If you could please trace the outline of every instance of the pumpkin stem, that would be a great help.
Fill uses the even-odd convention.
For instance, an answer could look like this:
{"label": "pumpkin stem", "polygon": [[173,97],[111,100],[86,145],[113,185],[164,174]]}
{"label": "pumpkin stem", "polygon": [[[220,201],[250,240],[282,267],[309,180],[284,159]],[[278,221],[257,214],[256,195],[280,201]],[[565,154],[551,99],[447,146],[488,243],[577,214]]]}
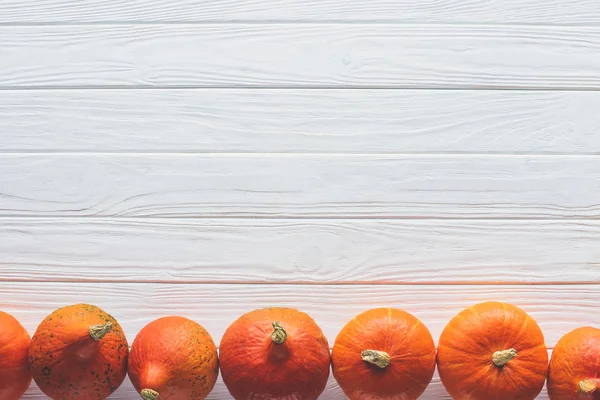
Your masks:
{"label": "pumpkin stem", "polygon": [[105,324],[94,325],[90,326],[89,330],[89,334],[95,341],[99,341],[103,339],[105,335],[111,331],[113,327],[112,323],[110,321]]}
{"label": "pumpkin stem", "polygon": [[493,354],[492,359],[493,363],[498,367],[502,367],[511,360],[518,355],[517,351],[513,348],[506,350],[497,351]]}
{"label": "pumpkin stem", "polygon": [[157,391],[150,389],[142,389],[140,393],[143,399],[146,400],[158,400],[159,398],[159,394]]}
{"label": "pumpkin stem", "polygon": [[593,394],[596,390],[598,387],[598,381],[595,379],[585,379],[579,382],[579,390],[582,394],[589,395]]}
{"label": "pumpkin stem", "polygon": [[277,321],[276,321],[272,323],[274,330],[271,336],[273,343],[278,344],[283,344],[287,338],[287,334],[286,332]]}
{"label": "pumpkin stem", "polygon": [[391,359],[388,353],[383,351],[373,350],[364,350],[361,354],[363,361],[373,364],[382,369],[386,368],[390,363]]}

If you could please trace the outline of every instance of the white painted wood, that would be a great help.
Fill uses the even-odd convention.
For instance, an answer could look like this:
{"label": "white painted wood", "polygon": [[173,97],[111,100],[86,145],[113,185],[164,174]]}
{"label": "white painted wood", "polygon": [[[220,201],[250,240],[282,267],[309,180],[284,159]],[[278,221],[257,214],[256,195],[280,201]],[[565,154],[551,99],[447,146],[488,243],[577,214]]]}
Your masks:
{"label": "white painted wood", "polygon": [[358,155],[168,154],[7,154],[0,158],[0,216],[67,216],[250,217],[271,217],[484,218],[517,217],[537,218],[558,217],[598,217],[600,209],[600,158],[593,156],[484,156],[406,155]]}
{"label": "white painted wood", "polygon": [[460,25],[330,24],[204,24],[57,26],[0,26],[0,87],[137,86],[203,86],[334,87],[471,88],[565,88],[600,89],[600,27],[589,27]]}
{"label": "white painted wood", "polygon": [[[444,389],[440,381],[437,370],[433,379],[425,392],[420,398],[420,400],[440,400],[445,399],[450,400],[451,398]],[[138,399],[139,397],[128,378],[126,378],[125,382],[113,395],[109,397],[109,400],[129,400]],[[343,393],[335,381],[331,374],[326,389],[318,400],[346,400],[347,398]],[[232,398],[229,394],[220,376],[215,387],[206,399],[211,400],[231,399]],[[25,400],[48,400],[33,383],[30,389],[23,398]],[[539,400],[546,400],[548,399],[545,387],[542,393],[536,398]]]}
{"label": "white painted wood", "polygon": [[354,21],[427,22],[514,23],[571,24],[598,24],[600,20],[600,7],[595,0],[463,0],[424,0],[420,1],[402,0],[345,0],[308,0],[304,1],[286,0],[214,0],[210,1],[182,0],[177,1],[159,0],[3,0],[0,4],[0,23],[31,23],[131,21],[145,22],[150,21],[218,21],[241,20],[264,21]]}
{"label": "white painted wood", "polygon": [[39,281],[178,282],[360,283],[448,283],[471,282],[600,283],[600,221],[444,220],[290,220],[207,219],[21,218],[2,218],[0,222],[0,253],[1,287],[13,281]]}
{"label": "white painted wood", "polygon": [[600,300],[600,285],[347,285],[297,285],[229,284],[159,284],[137,283],[101,283],[15,282],[4,286],[0,309],[14,315],[32,333],[44,317],[56,308],[73,303],[85,302],[97,305],[114,316],[122,326],[130,343],[143,326],[157,318],[168,315],[182,315],[195,320],[206,328],[216,342],[220,342],[223,332],[239,315],[257,308],[278,306],[299,308],[310,314],[321,327],[331,346],[342,327],[355,315],[373,307],[398,307],[414,314],[428,327],[436,342],[443,328],[453,316],[463,309],[479,302],[493,300],[510,302],[524,309],[534,317],[543,331],[547,345],[550,349],[563,334],[577,327],[596,323],[594,310]]}
{"label": "white painted wood", "polygon": [[539,91],[353,90],[270,90],[221,89],[179,90],[66,90],[0,91],[0,151],[133,151],[205,152],[382,153],[466,153],[600,154],[600,141],[597,132],[600,122],[600,92]]}

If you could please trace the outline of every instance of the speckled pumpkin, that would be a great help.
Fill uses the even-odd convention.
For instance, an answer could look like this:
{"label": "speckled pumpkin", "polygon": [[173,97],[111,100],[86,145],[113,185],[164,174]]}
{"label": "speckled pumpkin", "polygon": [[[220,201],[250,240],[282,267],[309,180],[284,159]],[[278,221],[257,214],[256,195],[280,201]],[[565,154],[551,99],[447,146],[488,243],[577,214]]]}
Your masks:
{"label": "speckled pumpkin", "polygon": [[30,384],[32,378],[29,370],[28,359],[28,355],[30,343],[30,336],[23,326],[11,315],[0,311],[0,399],[5,400],[18,400],[26,391]]}
{"label": "speckled pumpkin", "polygon": [[311,317],[300,311],[288,308],[271,308],[248,312],[227,328],[220,345],[220,354],[221,370],[224,382],[232,396],[237,400],[316,400],[324,390],[328,379],[330,366],[330,355],[328,343],[321,330]]}
{"label": "speckled pumpkin", "polygon": [[217,348],[209,333],[199,324],[189,319],[178,316],[171,316],[158,319],[145,326],[136,337],[132,345],[128,366],[129,376],[135,388],[145,400],[200,400],[205,398],[214,387],[219,373],[219,366]]}
{"label": "speckled pumpkin", "polygon": [[98,307],[87,304],[75,304],[54,311],[41,322],[32,338],[29,354],[29,361],[33,377],[40,389],[50,398],[56,400],[101,400],[106,398],[122,384],[127,372],[128,344],[121,327],[113,317]]}
{"label": "speckled pumpkin", "polygon": [[550,362],[547,386],[549,398],[553,400],[600,400],[600,329],[589,327],[581,327],[566,334],[560,339],[554,348]]}
{"label": "speckled pumpkin", "polygon": [[429,330],[416,317],[402,310],[390,308],[376,308],[359,314],[344,326],[337,336],[332,353],[333,374],[339,385],[350,400],[415,400],[425,391],[433,376],[436,363],[436,348]]}
{"label": "speckled pumpkin", "polygon": [[449,322],[442,332],[438,346],[438,369],[442,383],[454,400],[534,400],[543,388],[548,368],[548,355],[541,329],[532,317],[519,308],[511,304],[496,302],[484,302],[463,310]]}

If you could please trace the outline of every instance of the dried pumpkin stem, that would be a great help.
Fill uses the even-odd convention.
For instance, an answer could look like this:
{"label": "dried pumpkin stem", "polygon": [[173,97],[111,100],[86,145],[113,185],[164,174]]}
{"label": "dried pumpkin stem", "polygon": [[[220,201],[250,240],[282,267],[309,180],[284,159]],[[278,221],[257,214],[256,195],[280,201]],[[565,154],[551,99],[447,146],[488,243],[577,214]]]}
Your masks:
{"label": "dried pumpkin stem", "polygon": [[273,343],[278,344],[282,344],[286,341],[287,337],[287,333],[286,332],[277,321],[276,321],[272,323],[274,330],[271,336]]}
{"label": "dried pumpkin stem", "polygon": [[93,340],[99,341],[103,339],[105,335],[111,331],[113,327],[112,323],[110,321],[105,324],[93,325],[89,328],[89,333]]}
{"label": "dried pumpkin stem", "polygon": [[158,400],[159,398],[159,394],[157,391],[150,389],[142,389],[140,393],[143,399],[146,400]]}
{"label": "dried pumpkin stem", "polygon": [[506,350],[496,351],[492,356],[492,362],[498,367],[502,367],[515,357],[516,357],[518,353],[517,352],[514,348],[513,348]]}
{"label": "dried pumpkin stem", "polygon": [[582,394],[589,395],[593,394],[598,388],[598,381],[595,379],[585,379],[579,382],[579,390]]}
{"label": "dried pumpkin stem", "polygon": [[382,369],[386,368],[390,363],[391,359],[388,353],[383,351],[373,350],[364,350],[361,354],[363,361],[373,364]]}

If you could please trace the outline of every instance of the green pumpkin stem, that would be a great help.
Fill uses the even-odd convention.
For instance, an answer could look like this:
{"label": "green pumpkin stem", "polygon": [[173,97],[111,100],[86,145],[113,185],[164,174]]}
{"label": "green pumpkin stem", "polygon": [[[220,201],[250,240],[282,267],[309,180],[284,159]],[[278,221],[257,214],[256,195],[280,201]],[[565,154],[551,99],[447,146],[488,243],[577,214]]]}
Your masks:
{"label": "green pumpkin stem", "polygon": [[146,400],[158,400],[159,398],[159,394],[157,391],[150,389],[142,389],[140,393],[143,399]]}
{"label": "green pumpkin stem", "polygon": [[110,321],[105,324],[93,325],[89,328],[89,334],[94,341],[99,341],[103,339],[105,336],[107,334],[112,330],[113,326],[111,322]]}
{"label": "green pumpkin stem", "polygon": [[273,343],[278,345],[282,344],[286,341],[287,337],[287,333],[286,332],[277,321],[276,321],[272,323],[274,330],[271,336]]}

